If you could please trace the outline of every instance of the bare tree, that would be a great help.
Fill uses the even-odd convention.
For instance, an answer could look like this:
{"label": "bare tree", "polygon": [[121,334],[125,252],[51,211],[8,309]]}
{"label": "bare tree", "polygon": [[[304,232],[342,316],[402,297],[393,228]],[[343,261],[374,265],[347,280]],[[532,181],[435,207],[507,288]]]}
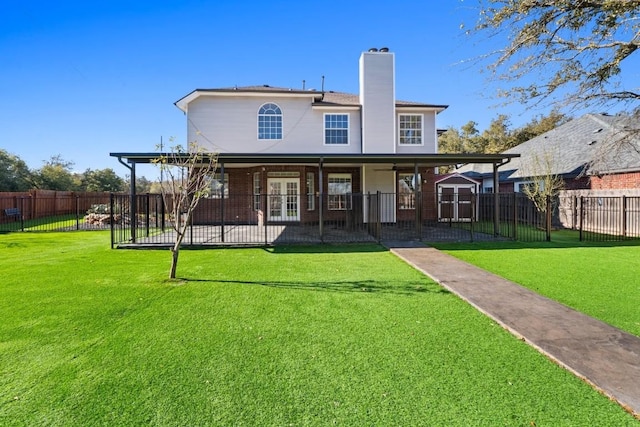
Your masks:
{"label": "bare tree", "polygon": [[496,80],[503,82],[513,82],[515,86],[504,89],[501,94],[512,100],[530,105],[548,101],[556,105],[579,107],[613,105],[621,102],[630,104],[633,110],[637,110],[640,99],[640,90],[636,77],[625,81],[622,74],[623,64],[629,62],[629,57],[640,48],[640,0],[482,0],[479,20],[469,33],[486,35],[491,38],[500,35],[506,35],[507,45],[482,57],[491,61],[489,68]]}
{"label": "bare tree", "polygon": [[564,187],[564,180],[561,176],[554,172],[555,157],[548,150],[540,154],[535,153],[527,160],[527,166],[522,169],[522,175],[530,177],[531,181],[525,184],[521,191],[534,203],[536,209],[540,212],[545,212],[553,206],[548,206],[549,200],[553,202],[560,192]]}
{"label": "bare tree", "polygon": [[210,195],[211,184],[217,165],[217,156],[213,154],[204,152],[196,143],[190,143],[187,151],[180,145],[171,147],[170,152],[161,154],[153,162],[158,165],[164,176],[160,186],[166,211],[170,216],[170,222],[175,232],[175,238],[171,247],[172,259],[169,276],[172,280],[176,277],[176,273],[180,248],[191,221],[193,213],[201,199]]}

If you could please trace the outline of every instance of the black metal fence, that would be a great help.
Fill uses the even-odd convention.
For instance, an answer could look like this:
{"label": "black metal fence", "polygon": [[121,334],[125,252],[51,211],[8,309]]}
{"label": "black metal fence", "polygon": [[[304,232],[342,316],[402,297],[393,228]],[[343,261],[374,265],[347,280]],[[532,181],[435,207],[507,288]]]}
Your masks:
{"label": "black metal fence", "polygon": [[623,196],[588,196],[559,197],[557,214],[554,218],[554,226],[561,228],[566,228],[579,231],[579,240],[592,241],[615,241],[640,238],[640,197]]}
{"label": "black metal fence", "polygon": [[[419,192],[409,200],[393,193],[323,195],[291,194],[283,195],[261,194],[229,195],[223,199],[203,199],[194,213],[182,244],[189,246],[220,245],[267,245],[285,243],[336,243],[396,241],[465,241],[517,239],[527,241],[541,241],[549,238],[547,214],[540,213],[526,197],[518,194],[499,194],[499,215],[495,221],[495,199],[493,194],[484,194],[466,198],[448,195],[444,198],[425,200]],[[139,195],[134,198],[124,194],[113,194],[110,207],[113,246],[170,246],[175,240],[174,219],[165,210],[160,195]],[[130,215],[134,205],[136,215]]]}
{"label": "black metal fence", "polygon": [[50,194],[41,194],[44,192],[38,192],[33,195],[26,195],[0,196],[0,232],[23,231],[56,231],[109,229],[109,223],[110,217],[108,209],[110,193],[86,194],[73,194],[69,192],[45,192]]}
{"label": "black metal fence", "polygon": [[[615,197],[561,197],[549,201],[549,213],[539,211],[527,197],[519,193],[501,193],[496,207],[494,194],[429,196],[419,193],[413,195],[385,193],[318,195],[299,194],[279,195],[259,194],[229,195],[223,199],[202,199],[187,230],[184,245],[266,245],[284,243],[327,243],[376,242],[392,240],[433,242],[495,240],[545,241],[550,238],[552,230],[563,229],[577,230],[576,237],[587,241],[610,241],[640,238],[640,197],[619,196]],[[47,196],[39,193],[38,197],[18,196],[0,196],[0,232],[23,231],[111,230],[112,246],[143,245],[169,245],[174,241],[173,218],[166,212],[161,194],[143,194],[132,198],[129,194],[93,195],[88,194]]]}

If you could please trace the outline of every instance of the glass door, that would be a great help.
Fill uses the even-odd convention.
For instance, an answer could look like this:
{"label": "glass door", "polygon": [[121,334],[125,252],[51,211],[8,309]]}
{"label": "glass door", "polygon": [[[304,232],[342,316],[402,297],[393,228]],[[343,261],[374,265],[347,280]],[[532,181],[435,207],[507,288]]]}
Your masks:
{"label": "glass door", "polygon": [[268,178],[268,187],[269,191],[267,211],[268,213],[268,220],[273,221],[300,221],[299,207],[300,203],[299,188],[299,178]]}

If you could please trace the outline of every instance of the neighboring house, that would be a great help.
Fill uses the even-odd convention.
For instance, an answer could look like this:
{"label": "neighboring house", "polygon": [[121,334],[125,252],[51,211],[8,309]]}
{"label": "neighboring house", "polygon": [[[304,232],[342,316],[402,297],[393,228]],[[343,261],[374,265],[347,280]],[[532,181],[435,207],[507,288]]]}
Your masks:
{"label": "neighboring house", "polygon": [[[542,175],[557,175],[563,179],[566,190],[594,189],[627,189],[640,187],[640,139],[630,129],[640,129],[640,119],[631,117],[600,114],[586,114],[504,152],[504,154],[519,154],[520,158],[515,158],[503,167],[499,174],[500,192],[521,192],[524,187]],[[494,188],[492,170],[481,164],[469,164],[457,169],[457,172],[482,182],[482,192],[493,192]]]}
{"label": "neighboring house", "polygon": [[[217,153],[219,164],[211,198],[201,201],[194,215],[194,223],[215,224],[229,220],[245,224],[280,223],[315,223],[344,218],[346,211],[353,212],[357,220],[366,222],[372,208],[363,201],[368,194],[385,194],[385,207],[377,207],[376,220],[386,224],[408,220],[437,220],[436,170],[438,166],[474,161],[487,163],[496,170],[510,155],[470,155],[438,154],[436,117],[447,105],[396,100],[394,54],[383,48],[361,53],[359,64],[359,94],[310,89],[292,89],[265,85],[195,90],[174,103],[186,115],[188,141],[195,142],[207,152]],[[135,163],[148,163],[158,153],[110,153],[135,172]]]}

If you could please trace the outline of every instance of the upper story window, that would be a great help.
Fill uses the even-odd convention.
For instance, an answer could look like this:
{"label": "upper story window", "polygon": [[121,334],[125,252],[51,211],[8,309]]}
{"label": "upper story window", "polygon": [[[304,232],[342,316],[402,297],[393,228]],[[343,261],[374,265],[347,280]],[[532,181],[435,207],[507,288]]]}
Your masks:
{"label": "upper story window", "polygon": [[423,115],[399,115],[399,145],[423,145],[423,140],[422,136],[423,130]]}
{"label": "upper story window", "polygon": [[282,139],[282,111],[275,103],[266,103],[260,107],[258,114],[258,140],[277,140]]}
{"label": "upper story window", "polygon": [[345,145],[349,143],[349,114],[324,114],[324,131],[325,135],[324,142],[329,145]]}

